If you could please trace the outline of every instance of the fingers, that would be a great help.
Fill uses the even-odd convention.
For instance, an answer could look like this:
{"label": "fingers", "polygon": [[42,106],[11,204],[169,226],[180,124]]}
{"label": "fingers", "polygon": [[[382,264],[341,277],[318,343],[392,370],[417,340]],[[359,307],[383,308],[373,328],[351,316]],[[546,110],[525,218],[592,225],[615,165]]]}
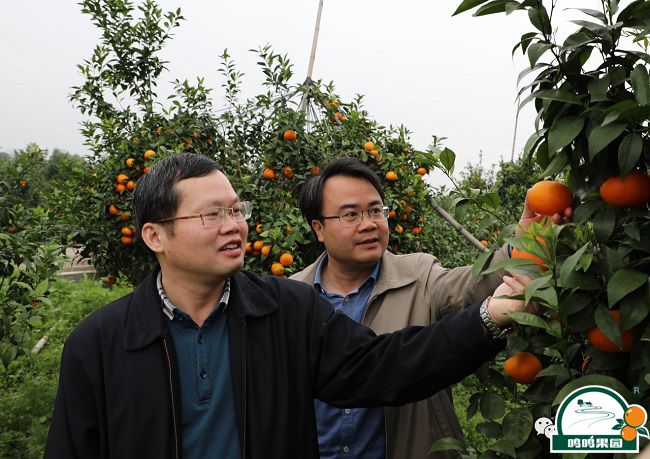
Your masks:
{"label": "fingers", "polygon": [[514,277],[508,276],[503,276],[503,281],[515,294],[519,294],[524,292],[525,290],[525,285],[527,285],[523,283],[518,279],[513,276]]}

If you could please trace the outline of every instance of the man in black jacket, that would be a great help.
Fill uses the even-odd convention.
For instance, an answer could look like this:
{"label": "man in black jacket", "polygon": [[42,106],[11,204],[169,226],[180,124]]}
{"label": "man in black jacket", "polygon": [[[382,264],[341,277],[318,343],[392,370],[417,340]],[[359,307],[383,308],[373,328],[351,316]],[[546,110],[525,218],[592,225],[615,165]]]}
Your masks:
{"label": "man in black jacket", "polygon": [[62,358],[59,387],[45,454],[46,458],[317,458],[318,454],[313,401],[315,397],[335,406],[394,406],[422,399],[470,374],[504,346],[500,331],[509,325],[508,312],[527,310],[521,301],[496,297],[522,293],[527,279],[506,277],[491,299],[470,307],[428,327],[411,327],[392,334],[377,336],[341,313],[337,313],[310,286],[276,277],[263,277],[242,270],[251,205],[241,201],[216,163],[198,154],[175,154],[161,160],[139,182],[133,199],[136,228],[143,242],[156,256],[159,266],[130,294],[91,314],[73,331],[66,343]]}

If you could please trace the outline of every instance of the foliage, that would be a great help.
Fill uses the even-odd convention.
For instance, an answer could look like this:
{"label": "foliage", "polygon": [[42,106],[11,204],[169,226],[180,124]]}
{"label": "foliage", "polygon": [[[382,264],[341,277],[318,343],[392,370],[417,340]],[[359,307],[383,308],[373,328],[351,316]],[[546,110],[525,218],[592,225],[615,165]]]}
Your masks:
{"label": "foliage", "polygon": [[[282,271],[287,276],[314,260],[321,250],[297,209],[296,202],[299,187],[331,159],[342,156],[357,156],[384,178],[386,203],[396,214],[390,223],[391,233],[390,247],[394,252],[435,251],[434,216],[426,201],[427,188],[417,170],[428,153],[413,151],[407,128],[378,125],[362,108],[361,97],[345,103],[335,94],[333,85],[309,80],[302,84],[292,83],[293,70],[287,57],[276,53],[268,46],[257,48],[258,64],[264,76],[263,92],[248,100],[240,101],[242,75],[226,50],[222,55],[220,73],[224,76],[225,110],[217,116],[213,113],[210,92],[199,79],[197,86],[177,82],[168,108],[157,102],[155,88],[164,67],[157,54],[181,19],[180,11],[164,13],[150,0],[136,10],[130,2],[120,2],[120,7],[101,8],[105,1],[83,1],[83,10],[102,31],[101,43],[80,68],[86,82],[75,89],[72,99],[89,118],[84,124],[83,132],[94,153],[92,160],[93,180],[80,190],[91,204],[83,214],[88,224],[80,238],[85,246],[84,253],[102,274],[123,274],[135,283],[150,270],[152,263],[136,239],[122,238],[123,227],[131,230],[131,191],[138,179],[157,159],[182,151],[190,151],[216,159],[222,166],[240,197],[254,202],[254,216],[250,223],[251,244],[246,259],[246,268],[267,274],[284,252],[292,253],[294,261]],[[285,140],[284,133],[288,128],[296,132],[296,138]],[[126,187],[116,179],[120,174],[126,174]],[[388,171],[396,173],[397,180],[385,179]],[[256,241],[266,247],[263,251],[252,248]],[[132,56],[139,56],[138,66],[133,66]],[[370,140],[373,149],[363,148]],[[146,35],[146,41],[134,38]]]}
{"label": "foliage", "polygon": [[71,331],[86,315],[103,305],[128,293],[132,286],[120,284],[109,290],[101,287],[99,283],[86,280],[78,284],[73,284],[63,281],[58,281],[51,283],[50,307],[42,309],[42,319],[25,345],[31,347],[43,336],[47,335],[48,340],[42,351],[37,354],[28,353],[26,358],[18,359],[10,363],[7,369],[0,368],[0,452],[0,458],[5,459],[43,457],[43,450],[48,431],[58,380],[60,359],[64,341]]}
{"label": "foliage", "polygon": [[[631,209],[611,207],[604,202],[598,192],[600,185],[610,176],[625,175],[633,170],[647,171],[650,142],[648,135],[649,99],[647,35],[650,25],[650,7],[646,2],[635,0],[620,6],[617,1],[602,0],[599,9],[578,9],[588,20],[571,21],[578,26],[562,43],[557,41],[559,27],[553,21],[558,3],[466,0],[458,7],[456,14],[476,7],[476,16],[502,12],[526,11],[535,31],[524,35],[513,51],[520,49],[528,56],[530,67],[521,73],[520,80],[534,72],[533,82],[521,87],[520,95],[530,92],[521,105],[533,101],[538,114],[536,129],[525,149],[525,161],[533,157],[542,170],[535,178],[563,176],[574,195],[574,224],[558,226],[546,222],[532,225],[529,233],[519,238],[505,238],[512,246],[540,257],[548,269],[544,272],[534,267],[535,262],[518,259],[507,260],[482,272],[502,268],[531,275],[535,280],[526,288],[525,299],[535,301],[543,307],[541,317],[520,313],[513,316],[519,333],[509,338],[505,357],[525,350],[538,356],[545,367],[531,386],[518,386],[495,369],[490,370],[493,380],[472,398],[490,397],[488,410],[504,406],[504,400],[516,399],[523,405],[507,412],[485,435],[496,440],[484,453],[513,457],[545,457],[549,454],[548,439],[540,441],[533,428],[533,420],[541,416],[552,417],[555,397],[564,389],[585,384],[597,384],[617,388],[629,403],[650,404],[650,349],[648,335],[650,316],[649,254],[650,221],[647,204]],[[598,351],[586,340],[586,331],[597,326],[612,342],[621,343],[621,330],[634,329],[635,336],[631,353],[610,353]],[[488,210],[498,213],[500,207],[489,193],[479,193],[469,198]],[[444,150],[437,153],[438,167],[453,165],[453,154]],[[506,178],[496,179],[502,191],[514,190]],[[621,315],[620,329],[608,311],[619,310]],[[480,257],[475,267],[479,270],[485,267],[487,257]],[[505,393],[493,394],[495,387],[508,389]]]}

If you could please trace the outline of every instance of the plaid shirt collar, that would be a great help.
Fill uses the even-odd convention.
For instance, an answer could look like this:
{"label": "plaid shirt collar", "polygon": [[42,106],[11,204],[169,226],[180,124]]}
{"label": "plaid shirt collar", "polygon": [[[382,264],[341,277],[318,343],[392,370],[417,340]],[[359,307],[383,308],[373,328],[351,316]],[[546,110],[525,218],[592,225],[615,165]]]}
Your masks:
{"label": "plaid shirt collar", "polygon": [[[162,273],[163,272],[159,271],[157,277],[157,287],[158,291],[162,304],[162,311],[170,320],[174,320],[174,310],[178,309],[168,298],[165,293],[162,284]],[[226,308],[228,304],[230,293],[230,279],[227,279],[224,286],[224,290],[221,298],[218,303],[218,307],[222,309]]]}

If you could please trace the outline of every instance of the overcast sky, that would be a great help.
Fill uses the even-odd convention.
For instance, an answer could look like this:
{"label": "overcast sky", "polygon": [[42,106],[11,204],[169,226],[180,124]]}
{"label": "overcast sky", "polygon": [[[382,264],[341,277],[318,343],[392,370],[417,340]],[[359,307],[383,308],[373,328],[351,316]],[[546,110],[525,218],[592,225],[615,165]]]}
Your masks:
{"label": "overcast sky", "polygon": [[[458,1],[374,0],[325,0],[313,78],[334,81],[338,92],[346,101],[358,93],[365,95],[365,107],[373,118],[384,125],[403,124],[412,131],[412,141],[416,148],[426,148],[433,134],[447,138],[445,145],[457,152],[459,168],[468,161],[476,162],[482,150],[485,165],[510,158],[516,109],[516,78],[527,62],[519,55],[513,60],[510,50],[522,34],[531,30],[525,14],[499,15],[476,18],[467,13],[452,17]],[[34,142],[47,149],[61,148],[74,153],[87,154],[79,128],[81,116],[68,100],[71,86],[82,82],[75,66],[89,57],[98,40],[98,32],[76,2],[69,0],[22,0],[16,3],[3,0],[0,9],[0,151],[9,151]],[[247,50],[269,43],[278,52],[287,54],[294,64],[295,82],[302,82],[306,74],[318,4],[318,0],[248,1],[163,0],[158,3],[165,9],[181,7],[185,20],[163,53],[170,71],[163,75],[162,82],[204,76],[208,87],[214,88],[215,108],[220,108],[223,98],[220,75],[216,71],[221,53],[226,47],[245,75],[245,95],[258,93],[261,78],[255,66],[255,56]],[[518,153],[533,130],[534,112],[528,107],[520,116],[515,148]]]}

